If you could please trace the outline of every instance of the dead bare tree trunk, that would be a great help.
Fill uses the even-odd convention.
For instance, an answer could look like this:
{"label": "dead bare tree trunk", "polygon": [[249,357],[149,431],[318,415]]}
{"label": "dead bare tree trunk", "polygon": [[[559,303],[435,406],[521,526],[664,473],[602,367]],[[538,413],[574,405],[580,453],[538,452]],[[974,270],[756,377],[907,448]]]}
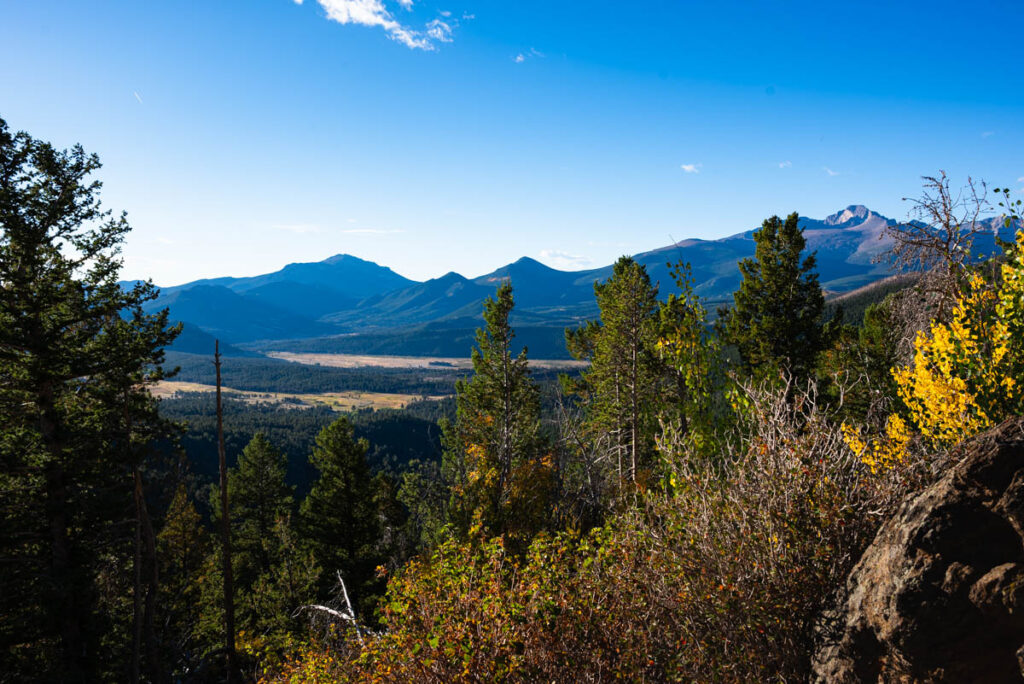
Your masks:
{"label": "dead bare tree trunk", "polygon": [[223,591],[225,618],[225,647],[227,658],[227,680],[229,684],[235,681],[236,662],[235,651],[235,636],[232,561],[226,457],[226,452],[223,431],[223,418],[221,388],[221,361],[219,351],[219,340],[215,340],[216,402],[220,488],[221,518]]}

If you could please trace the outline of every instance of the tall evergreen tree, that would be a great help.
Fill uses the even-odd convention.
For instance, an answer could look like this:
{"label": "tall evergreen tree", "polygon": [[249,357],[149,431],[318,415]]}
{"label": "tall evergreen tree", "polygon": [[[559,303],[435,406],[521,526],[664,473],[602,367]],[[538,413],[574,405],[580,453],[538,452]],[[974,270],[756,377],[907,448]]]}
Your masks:
{"label": "tall evergreen tree", "polygon": [[100,602],[100,559],[126,572],[131,567],[133,527],[122,524],[127,514],[136,523],[144,512],[124,510],[143,483],[140,477],[146,442],[171,427],[160,421],[146,387],[161,378],[162,348],[173,340],[178,330],[167,325],[167,312],[145,315],[141,305],[157,296],[151,282],[124,289],[118,282],[120,245],[130,228],[124,215],[113,216],[99,204],[100,182],[89,179],[100,166],[97,156],[86,154],[80,146],[61,152],[23,132],[12,134],[0,119],[0,409],[4,418],[0,433],[0,549],[5,569],[0,575],[0,649],[5,675],[68,681],[129,677],[128,654],[116,650],[133,641],[122,629],[133,617],[116,614],[118,600]]}
{"label": "tall evergreen tree", "polygon": [[737,347],[744,369],[755,374],[765,374],[785,366],[797,380],[808,378],[824,342],[822,315],[824,300],[816,271],[816,258],[814,254],[803,256],[806,243],[797,213],[791,213],[784,222],[777,215],[766,219],[753,236],[756,243],[755,256],[741,261],[739,265],[743,278],[739,289],[734,294],[734,306],[723,313],[722,323],[729,341]]}
{"label": "tall evergreen tree", "polygon": [[183,673],[195,668],[203,648],[198,639],[198,627],[202,603],[201,588],[201,573],[210,545],[210,535],[204,526],[186,485],[182,482],[177,488],[166,514],[163,526],[158,536],[158,555],[161,581],[159,597],[163,628],[161,632],[163,667],[166,673]]}
{"label": "tall evergreen tree", "polygon": [[524,544],[543,525],[549,504],[551,465],[540,430],[540,404],[538,388],[530,376],[526,347],[513,357],[513,332],[509,319],[514,303],[511,284],[506,282],[499,286],[495,296],[486,300],[484,306],[485,327],[477,330],[476,344],[471,353],[474,375],[468,380],[459,381],[456,387],[457,414],[453,424],[443,423],[444,465],[445,476],[451,486],[449,518],[458,532],[464,534],[476,526],[488,537],[508,534]]}
{"label": "tall evergreen tree", "polygon": [[[314,599],[319,568],[311,554],[301,548],[293,523],[294,487],[286,483],[287,459],[262,433],[256,433],[241,454],[236,465],[227,472],[231,526],[232,571],[235,581],[236,622],[239,632],[257,634],[265,640],[264,644],[269,650],[290,634],[301,632],[302,622],[294,614],[296,609]],[[208,574],[204,598],[208,603],[207,612],[219,616],[221,598],[211,585],[220,582],[220,571]],[[210,496],[215,518],[219,518],[219,491],[213,486]],[[207,561],[207,569],[213,568],[223,550],[219,543],[213,558]]]}
{"label": "tall evergreen tree", "polygon": [[287,462],[283,454],[272,445],[263,433],[257,433],[244,449],[238,460],[237,466],[228,471],[228,486],[232,528],[232,547],[236,580],[239,588],[251,588],[260,575],[270,571],[275,554],[274,530],[279,520],[290,519],[294,504],[294,488],[286,483]]}
{"label": "tall evergreen tree", "polygon": [[607,281],[595,283],[594,289],[600,312],[600,322],[591,322],[578,329],[567,331],[567,345],[576,358],[591,361],[591,367],[582,375],[582,383],[569,388],[585,397],[588,424],[592,439],[605,441],[615,462],[615,472],[620,488],[627,481],[636,483],[642,470],[649,466],[653,450],[653,435],[662,392],[663,373],[656,349],[659,323],[657,287],[652,284],[644,266],[629,257],[621,257],[614,266],[612,275]]}
{"label": "tall evergreen tree", "polygon": [[379,589],[375,580],[375,568],[384,559],[380,547],[381,525],[375,500],[375,487],[366,456],[369,446],[365,439],[355,440],[352,426],[346,418],[342,417],[322,429],[318,436],[309,461],[320,473],[301,506],[301,527],[303,534],[323,572],[320,587],[321,595],[328,593],[336,583],[336,573],[340,572],[364,619],[373,617],[369,612],[375,592]]}

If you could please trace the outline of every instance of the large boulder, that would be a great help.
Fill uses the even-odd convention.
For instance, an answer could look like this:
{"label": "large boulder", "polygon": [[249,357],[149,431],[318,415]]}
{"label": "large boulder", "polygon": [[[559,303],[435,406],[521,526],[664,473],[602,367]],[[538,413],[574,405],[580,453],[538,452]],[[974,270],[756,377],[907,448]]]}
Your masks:
{"label": "large boulder", "polygon": [[816,682],[892,682],[915,681],[972,682],[1021,682],[1024,653],[1024,420],[1011,420],[961,445],[950,462],[955,464],[939,481],[902,504],[897,513],[884,524],[850,575],[836,608],[822,620],[813,667]]}

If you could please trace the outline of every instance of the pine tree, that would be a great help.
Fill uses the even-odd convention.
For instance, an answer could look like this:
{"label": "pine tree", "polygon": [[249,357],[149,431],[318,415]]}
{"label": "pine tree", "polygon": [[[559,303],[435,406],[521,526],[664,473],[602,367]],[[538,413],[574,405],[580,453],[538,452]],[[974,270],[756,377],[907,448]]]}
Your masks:
{"label": "pine tree", "polygon": [[824,342],[822,315],[824,300],[817,276],[815,254],[801,258],[806,244],[797,213],[791,213],[784,222],[777,216],[767,218],[753,236],[756,243],[755,256],[741,261],[739,265],[743,278],[739,289],[734,294],[734,307],[723,314],[722,324],[730,342],[737,347],[744,368],[749,374],[766,375],[785,367],[798,380],[807,379]]}
{"label": "pine tree", "polygon": [[576,330],[567,330],[567,345],[576,358],[591,361],[590,369],[582,374],[582,383],[569,387],[585,398],[587,421],[592,440],[606,443],[615,463],[615,475],[620,490],[625,482],[637,483],[639,474],[649,466],[653,451],[653,435],[662,393],[663,372],[656,349],[659,322],[657,288],[653,286],[644,266],[629,257],[622,257],[614,264],[612,277],[603,282],[595,283],[594,289],[600,312],[600,323],[591,322]]}
{"label": "pine tree", "polygon": [[158,536],[158,552],[161,582],[160,589],[160,609],[164,627],[161,640],[163,644],[164,666],[167,672],[185,673],[196,666],[202,647],[198,638],[198,627],[202,602],[202,571],[211,544],[210,535],[206,529],[185,484],[179,484],[166,514],[163,526]]}
{"label": "pine tree", "polygon": [[544,523],[549,504],[551,464],[540,430],[540,404],[538,388],[530,375],[526,348],[513,357],[513,332],[509,320],[514,304],[511,284],[506,282],[499,286],[495,296],[486,300],[484,306],[485,327],[477,330],[476,344],[471,353],[473,376],[456,384],[457,413],[453,424],[443,423],[444,474],[451,487],[449,519],[460,534],[467,534],[471,528],[477,528],[488,537],[508,534],[520,543],[526,543]]}
{"label": "pine tree", "polygon": [[276,553],[274,531],[279,520],[290,518],[294,504],[294,487],[288,485],[285,480],[287,465],[284,455],[273,446],[263,433],[257,433],[244,449],[238,460],[237,466],[228,471],[229,506],[231,511],[233,564],[237,585],[240,591],[252,587],[260,575],[270,571]]}
{"label": "pine tree", "polygon": [[[124,215],[113,216],[99,204],[100,182],[89,179],[100,166],[97,156],[86,154],[80,146],[61,152],[23,132],[12,134],[0,119],[0,408],[5,419],[0,434],[0,555],[9,561],[0,581],[1,651],[21,654],[5,667],[7,675],[68,681],[128,676],[127,654],[116,650],[133,641],[123,629],[133,617],[120,614],[116,595],[100,604],[100,557],[124,573],[132,566],[132,527],[123,526],[123,503],[146,485],[141,478],[150,440],[171,430],[159,417],[146,387],[161,378],[162,348],[173,340],[178,330],[167,325],[167,312],[145,315],[141,305],[157,296],[151,282],[124,289],[118,282],[120,245],[130,228]],[[145,523],[145,512],[136,506],[134,526]]]}
{"label": "pine tree", "polygon": [[375,500],[375,487],[366,456],[369,446],[365,439],[356,440],[350,422],[342,416],[326,427],[317,435],[315,446],[309,460],[320,474],[300,508],[302,533],[322,570],[320,589],[321,596],[329,593],[336,583],[336,573],[341,573],[364,620],[373,616],[369,611],[374,595],[380,588],[375,580],[375,569],[384,557],[379,547],[381,525]]}

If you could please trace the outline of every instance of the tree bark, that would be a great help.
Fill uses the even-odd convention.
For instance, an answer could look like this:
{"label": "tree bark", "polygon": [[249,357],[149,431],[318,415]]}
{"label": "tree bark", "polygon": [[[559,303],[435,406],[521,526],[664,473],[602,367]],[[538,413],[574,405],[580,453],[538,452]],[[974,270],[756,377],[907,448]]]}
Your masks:
{"label": "tree bark", "polygon": [[223,418],[221,388],[221,363],[219,351],[219,339],[215,343],[216,395],[216,408],[217,420],[221,515],[223,593],[225,618],[225,646],[227,657],[227,680],[230,684],[235,681],[236,662],[235,655],[235,636],[231,539],[226,457],[226,452],[223,431]]}
{"label": "tree bark", "polygon": [[72,574],[71,541],[68,534],[69,518],[67,507],[67,476],[64,465],[63,445],[60,439],[52,386],[48,382],[43,384],[37,396],[37,404],[40,410],[39,426],[41,436],[51,459],[45,469],[46,510],[51,544],[51,565],[50,572],[54,602],[51,608],[56,614],[61,643],[62,677],[65,682],[77,682],[86,680],[82,660],[84,653],[81,616]]}

